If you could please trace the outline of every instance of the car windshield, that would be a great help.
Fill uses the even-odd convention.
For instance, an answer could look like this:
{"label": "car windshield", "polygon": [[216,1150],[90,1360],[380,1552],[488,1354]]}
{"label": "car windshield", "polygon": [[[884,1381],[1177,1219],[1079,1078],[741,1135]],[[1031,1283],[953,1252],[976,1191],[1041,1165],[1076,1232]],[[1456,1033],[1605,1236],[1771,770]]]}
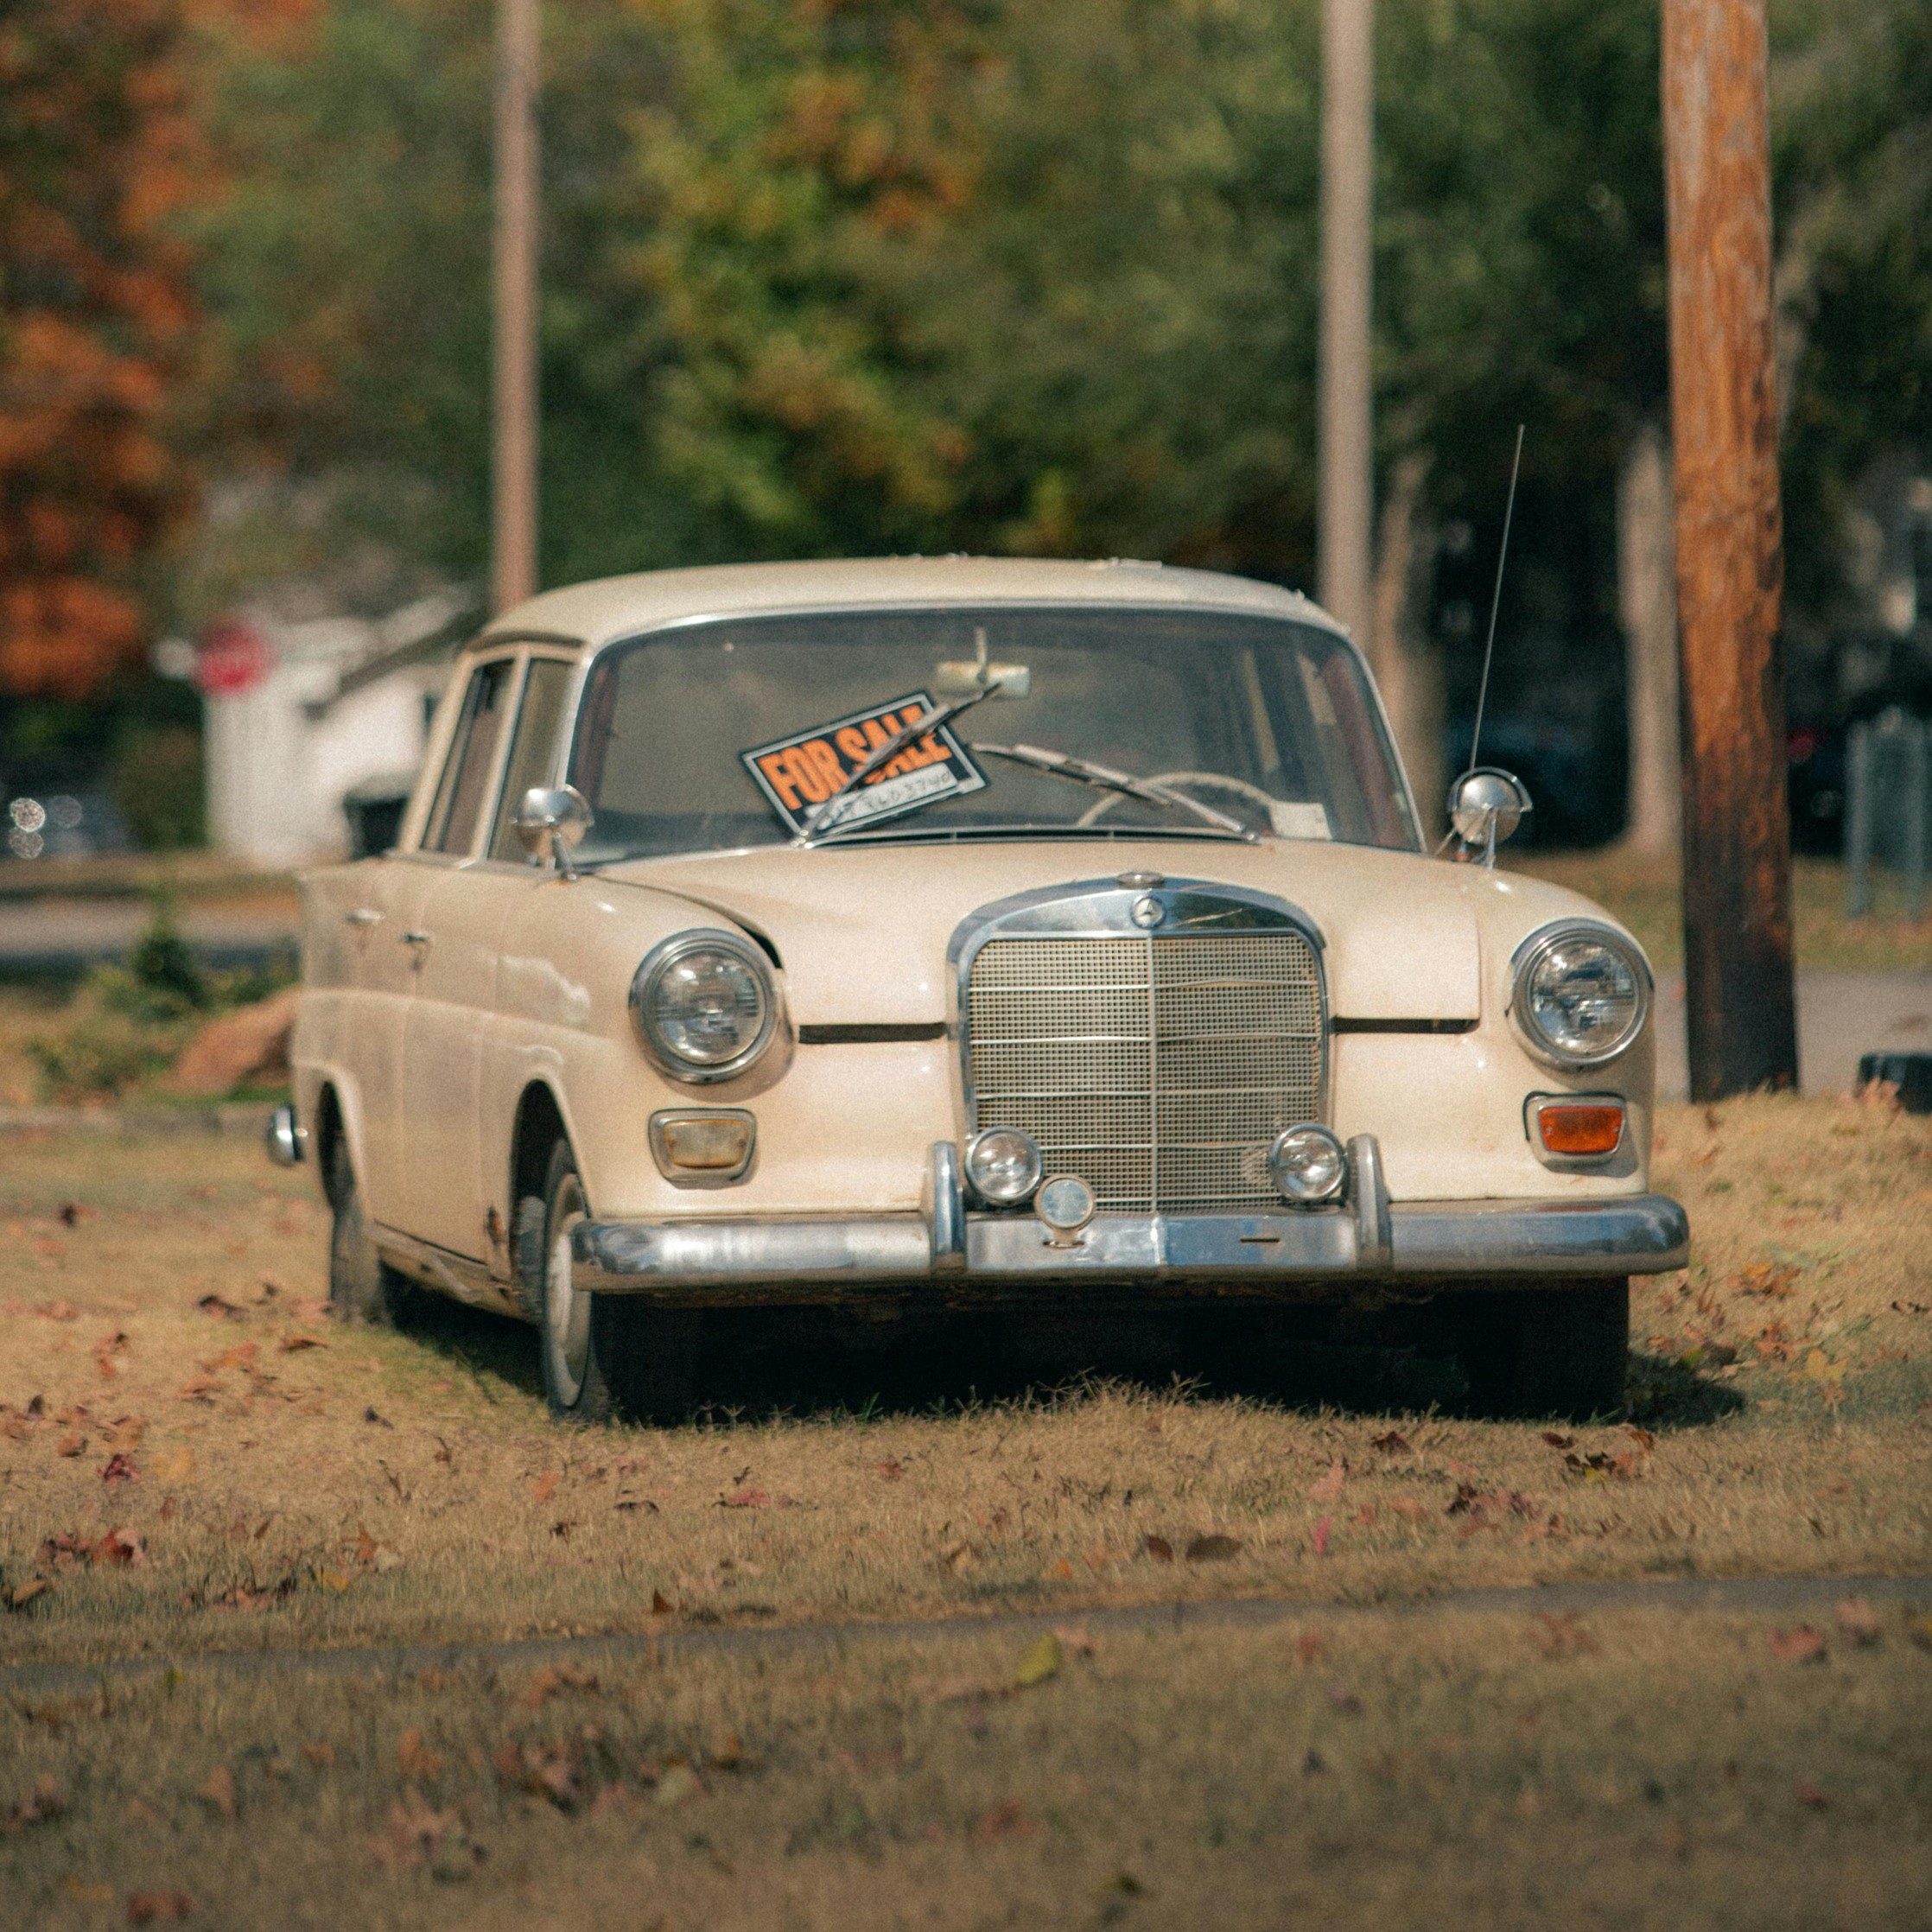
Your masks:
{"label": "car windshield", "polygon": [[[1418,836],[1384,728],[1353,652],[1326,632],[1292,621],[1198,610],[998,607],[765,616],[683,626],[605,650],[595,662],[579,713],[569,774],[595,813],[580,862],[787,842],[801,834],[843,842],[1031,836],[1231,837],[1240,836],[1160,798],[1103,789],[1052,765],[1068,758],[1185,794],[1254,834],[1414,849]],[[901,726],[992,683],[998,691],[855,785],[852,777]]]}

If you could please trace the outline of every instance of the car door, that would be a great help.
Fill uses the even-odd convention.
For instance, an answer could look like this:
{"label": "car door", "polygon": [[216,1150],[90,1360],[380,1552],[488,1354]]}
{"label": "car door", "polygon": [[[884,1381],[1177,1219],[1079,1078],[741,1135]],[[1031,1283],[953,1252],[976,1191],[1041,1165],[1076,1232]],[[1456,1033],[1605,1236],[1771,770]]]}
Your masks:
{"label": "car door", "polygon": [[473,854],[433,887],[419,917],[423,942],[404,1027],[402,1078],[411,1123],[403,1151],[407,1230],[442,1248],[505,1271],[509,1259],[504,1216],[490,1212],[502,1189],[486,1167],[481,1099],[485,1049],[497,1021],[496,985],[502,932],[533,893],[541,876],[517,840],[512,822],[517,801],[530,786],[545,784],[552,770],[571,665],[568,660],[536,654],[522,670],[506,750],[490,781],[490,810],[478,815]]}
{"label": "car door", "polygon": [[384,867],[368,953],[370,985],[378,996],[367,1002],[371,1037],[363,1043],[366,1194],[372,1219],[425,1241],[438,1238],[423,1225],[414,1183],[416,1141],[458,1096],[444,1090],[433,1069],[427,1084],[408,1058],[409,1016],[422,999],[435,949],[434,909],[457,888],[487,818],[503,758],[521,658],[513,651],[479,662],[469,672],[445,759],[416,842]]}

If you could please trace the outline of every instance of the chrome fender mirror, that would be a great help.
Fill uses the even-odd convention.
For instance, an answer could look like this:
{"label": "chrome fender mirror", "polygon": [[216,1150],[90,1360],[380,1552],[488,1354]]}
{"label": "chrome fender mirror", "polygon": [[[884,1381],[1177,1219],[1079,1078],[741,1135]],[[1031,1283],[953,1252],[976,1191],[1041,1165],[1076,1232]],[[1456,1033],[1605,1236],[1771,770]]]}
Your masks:
{"label": "chrome fender mirror", "polygon": [[1480,855],[1483,863],[1493,865],[1496,848],[1511,837],[1534,807],[1526,788],[1516,776],[1496,767],[1477,767],[1460,775],[1451,787],[1446,808],[1455,836],[1467,852]]}
{"label": "chrome fender mirror", "polygon": [[559,871],[566,879],[576,876],[569,855],[591,827],[594,817],[588,803],[575,787],[568,785],[558,788],[531,787],[520,799],[512,824],[523,847],[534,858],[547,851]]}

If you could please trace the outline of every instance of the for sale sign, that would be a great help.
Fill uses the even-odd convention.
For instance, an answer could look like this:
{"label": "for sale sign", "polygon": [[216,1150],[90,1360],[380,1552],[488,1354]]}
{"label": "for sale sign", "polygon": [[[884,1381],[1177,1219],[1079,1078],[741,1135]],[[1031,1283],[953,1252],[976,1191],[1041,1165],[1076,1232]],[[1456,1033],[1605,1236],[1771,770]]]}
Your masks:
{"label": "for sale sign", "polygon": [[837,800],[816,824],[817,833],[880,823],[950,798],[983,789],[987,779],[948,726],[918,735],[841,798],[836,795],[897,734],[934,713],[932,699],[921,690],[740,754],[747,770],[780,819],[794,836],[803,834],[828,800]]}

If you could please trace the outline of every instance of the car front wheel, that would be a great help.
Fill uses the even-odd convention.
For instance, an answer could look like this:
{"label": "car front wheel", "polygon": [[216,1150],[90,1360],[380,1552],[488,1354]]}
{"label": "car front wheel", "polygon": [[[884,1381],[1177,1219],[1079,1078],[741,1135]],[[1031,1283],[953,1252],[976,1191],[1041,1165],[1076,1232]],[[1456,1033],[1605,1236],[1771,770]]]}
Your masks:
{"label": "car front wheel", "polygon": [[691,1407],[699,1334],[699,1317],[695,1311],[659,1310],[641,1300],[597,1295],[575,1287],[571,1251],[571,1230],[588,1216],[588,1204],[572,1149],[561,1139],[551,1152],[543,1196],[541,1300],[538,1311],[543,1381],[550,1410],[556,1418],[591,1425],[619,1416],[637,1421],[680,1420]]}
{"label": "car front wheel", "polygon": [[332,1217],[329,1256],[329,1300],[331,1312],[339,1319],[384,1326],[404,1326],[421,1311],[424,1292],[383,1260],[370,1235],[357,1181],[346,1149],[338,1147],[330,1162],[327,1190]]}
{"label": "car front wheel", "polygon": [[1628,1281],[1553,1281],[1512,1289],[1468,1294],[1457,1311],[1459,1352],[1475,1407],[1479,1414],[1522,1418],[1557,1417],[1579,1420],[1620,1412],[1624,1406],[1630,1326]]}

